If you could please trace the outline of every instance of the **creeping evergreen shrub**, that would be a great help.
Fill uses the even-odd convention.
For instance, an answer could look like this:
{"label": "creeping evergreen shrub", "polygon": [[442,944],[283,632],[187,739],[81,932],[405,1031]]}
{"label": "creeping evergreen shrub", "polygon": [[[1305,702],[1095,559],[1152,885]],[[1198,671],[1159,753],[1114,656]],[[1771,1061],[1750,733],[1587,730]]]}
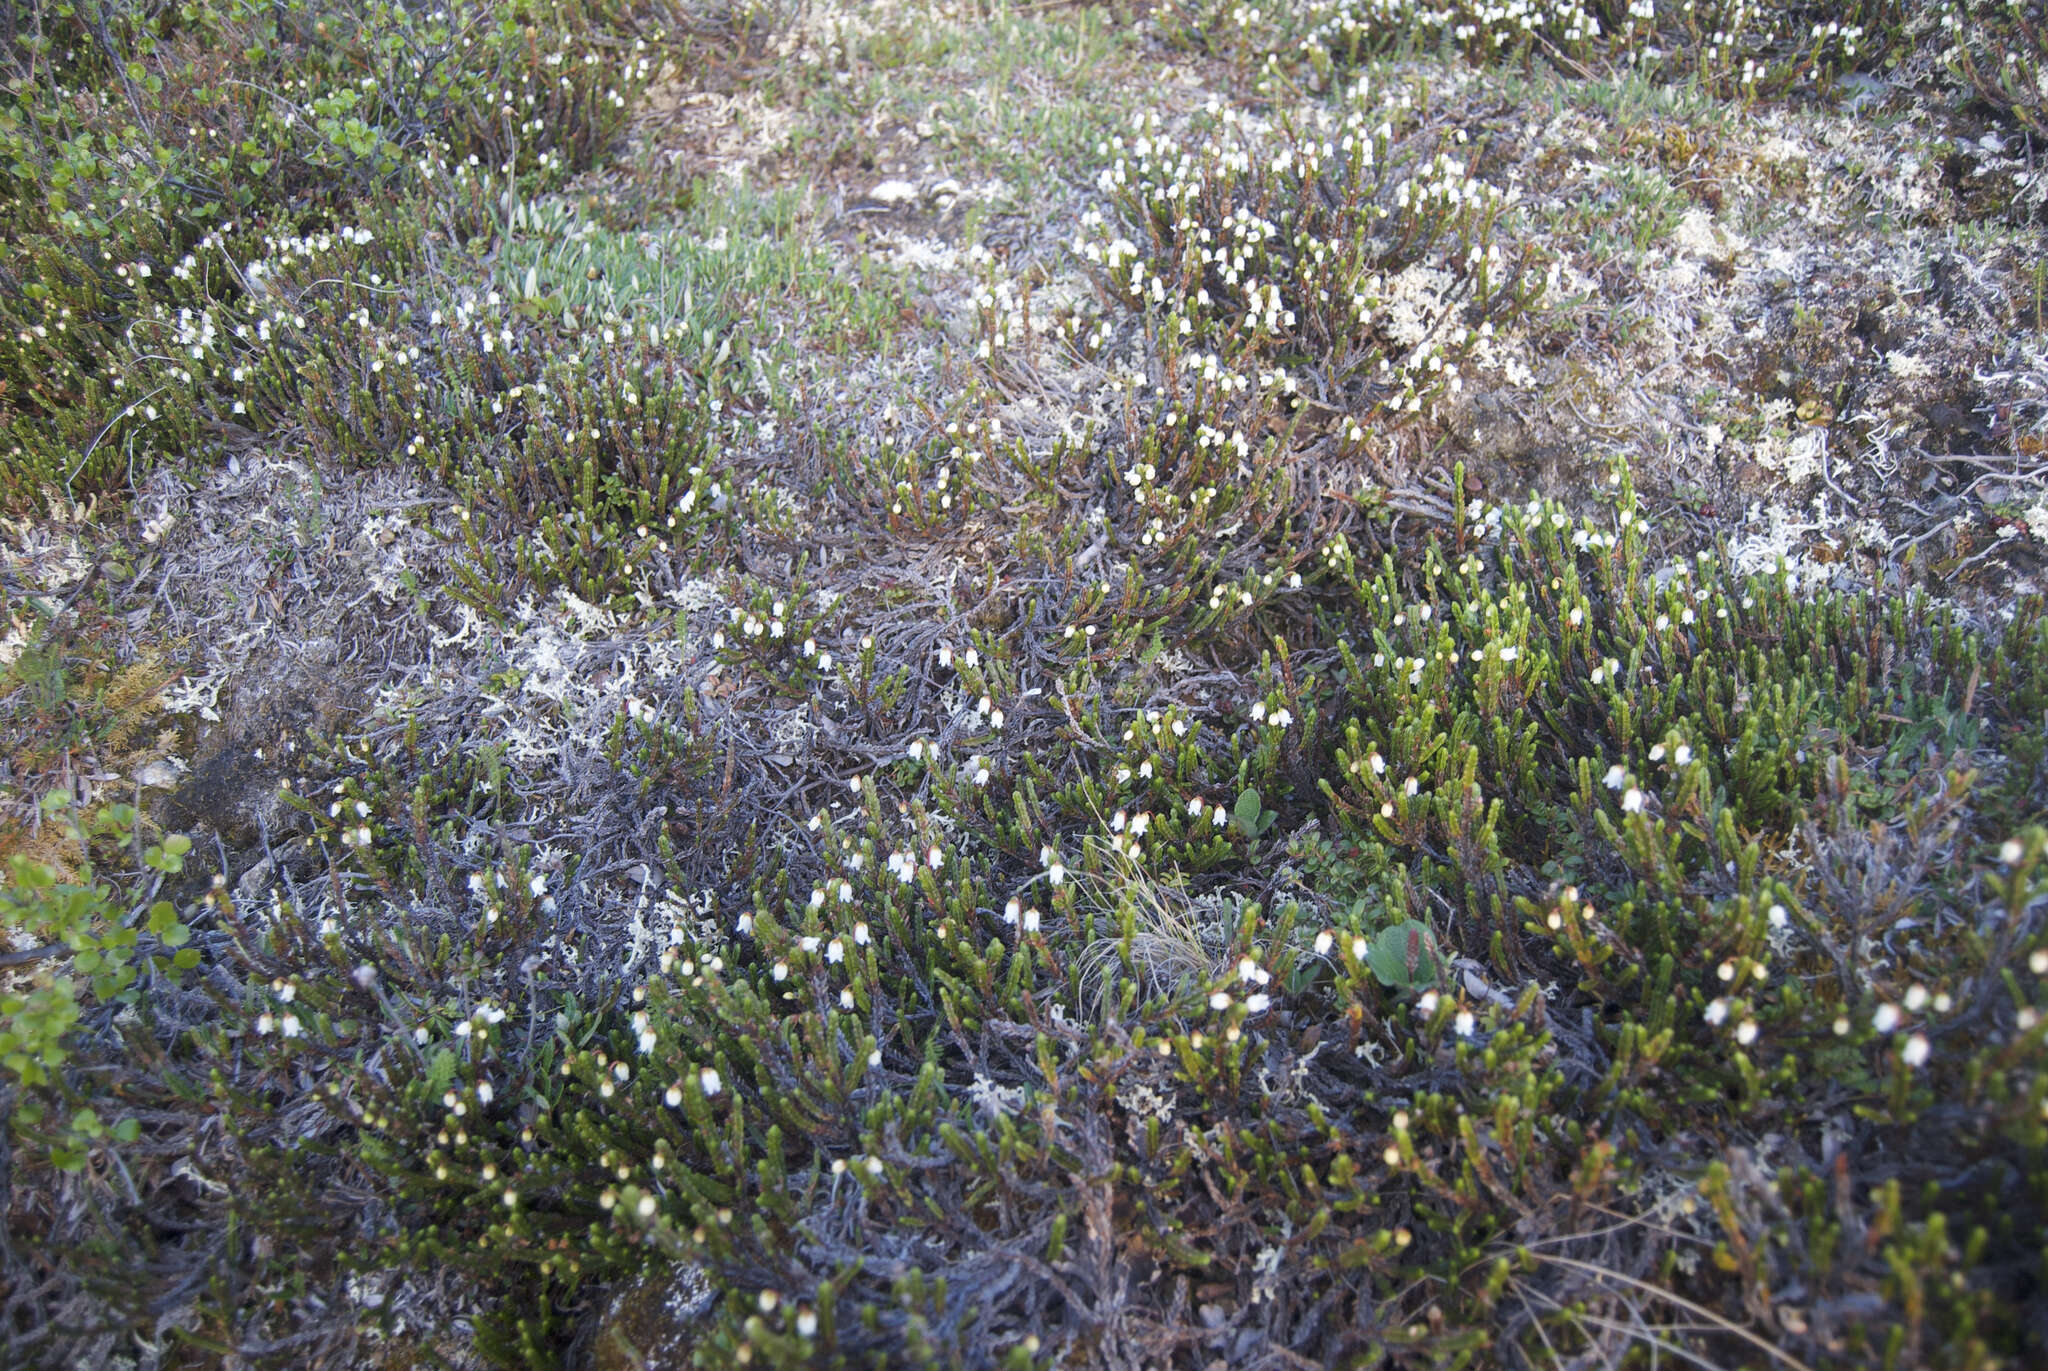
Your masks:
{"label": "creeping evergreen shrub", "polygon": [[[497,1364],[552,1365],[605,1286],[692,1263],[717,1289],[700,1365],[1553,1364],[1634,1347],[1715,1365],[1992,1367],[2040,1361],[2048,977],[2048,615],[2031,599],[1994,625],[1953,606],[1737,575],[1716,555],[1670,561],[1628,485],[1506,506],[1364,480],[1368,427],[1413,434],[1482,371],[1524,382],[1502,337],[1537,326],[1548,263],[1511,252],[1518,210],[1477,147],[1352,73],[1378,53],[1450,44],[1473,60],[1632,61],[1736,94],[1821,83],[1895,57],[1898,5],[1209,6],[1189,33],[1336,91],[1285,119],[1218,111],[1173,134],[1149,118],[1113,144],[1075,250],[1093,287],[1047,313],[987,250],[953,408],[883,438],[821,425],[768,456],[736,452],[735,402],[778,404],[778,359],[739,325],[774,303],[839,312],[837,341],[874,338],[881,312],[829,294],[830,261],[694,228],[631,242],[543,192],[598,154],[648,67],[609,8],[547,4],[435,12],[408,4],[49,7],[5,32],[16,80],[0,110],[11,256],[0,268],[11,504],[50,486],[117,487],[133,462],[243,426],[302,425],[312,456],[352,467],[412,463],[450,496],[421,520],[458,550],[434,637],[475,680],[408,679],[295,776],[265,901],[218,888],[196,903],[204,977],[175,910],[26,866],[1,904],[99,979],[0,999],[0,1055],[25,1133],[110,1194],[135,1146],[176,1154],[228,1235],[189,1264],[205,1322],[294,1356],[292,1314],[395,1273],[415,1291],[457,1273],[487,1310],[476,1346]],[[2024,121],[2031,8],[1975,6],[1951,62],[1990,110]],[[1106,405],[1054,440],[1026,441],[1005,409],[1048,360],[1101,369]],[[137,1199],[130,1243],[64,1253],[65,1272],[105,1276],[162,1238]],[[752,39],[775,6],[675,6],[687,26]],[[153,1330],[159,1291],[109,1278],[111,1318]],[[81,1006],[134,1060],[71,1058]],[[812,538],[889,548],[901,566],[811,558]],[[354,1317],[394,1333],[404,1313],[362,1300]]]}
{"label": "creeping evergreen shrub", "polygon": [[[699,1351],[710,1363],[1040,1365],[1105,1353],[1164,1357],[1193,1303],[1211,1304],[1210,1347],[1344,1365],[1386,1351],[1403,1365],[1570,1355],[1623,1326],[1729,1363],[1754,1360],[1763,1337],[1811,1366],[2013,1364],[2035,1346],[2020,1312],[2038,1274],[2048,1083],[2042,1072],[2048,829],[2010,826],[2012,786],[1930,728],[1961,709],[2023,755],[2047,669],[2037,604],[1995,638],[1941,610],[1730,575],[1713,557],[1657,567],[1625,484],[1611,518],[1576,520],[1554,505],[1460,510],[1452,531],[1411,564],[1367,562],[1333,539],[1300,589],[1315,617],[1236,725],[1092,701],[1070,785],[1000,738],[925,744],[865,775],[751,886],[684,900],[634,982],[534,998],[489,950],[577,880],[466,857],[434,834],[463,788],[424,783],[409,802],[365,773],[325,812],[367,876],[443,880],[462,910],[437,946],[372,904],[330,909],[319,952],[219,1040],[315,1086],[394,1208],[363,1262],[461,1266],[523,1309],[675,1260],[702,1263],[722,1294]],[[283,1151],[248,1220],[312,1203]],[[624,723],[622,759],[670,747],[658,726]],[[999,651],[993,635],[945,669],[977,678]],[[499,1345],[547,1346],[539,1316]],[[386,834],[356,814],[412,813]],[[708,783],[685,767],[656,794]]]}
{"label": "creeping evergreen shrub", "polygon": [[1743,97],[1828,89],[1849,73],[1889,71],[1929,38],[1947,43],[1945,59],[1961,86],[2025,122],[2038,116],[2041,98],[2037,82],[2043,29],[2041,7],[2026,0],[1951,0],[1924,8],[1883,0],[1822,4],[1799,0],[1516,0],[1507,4],[1419,3],[1415,0],[1279,0],[1266,4],[1217,3],[1213,0],[1164,0],[1151,8],[1154,25],[1171,41],[1238,56],[1272,79],[1300,69],[1325,83],[1383,55],[1448,49],[1475,63],[1551,62],[1569,71],[1628,65],[1669,77],[1694,78],[1714,93]]}
{"label": "creeping evergreen shrub", "polygon": [[[35,507],[51,487],[75,496],[126,484],[156,453],[189,451],[248,413],[234,392],[253,325],[280,300],[246,269],[274,254],[278,242],[317,239],[377,218],[369,203],[394,194],[419,198],[388,222],[415,237],[434,223],[440,183],[494,175],[543,186],[583,167],[614,138],[650,65],[634,42],[618,35],[615,7],[562,0],[425,8],[379,0],[375,3],[71,4],[40,0],[14,26],[0,108],[0,218],[11,250],[0,271],[1,502]],[[389,294],[391,273],[364,284]]]}
{"label": "creeping evergreen shrub", "polygon": [[2048,7],[2025,0],[1950,0],[1941,7],[1941,33],[1949,44],[1942,55],[1952,74],[1984,103],[2011,118],[2026,134],[2039,135],[2048,130],[2048,37]]}

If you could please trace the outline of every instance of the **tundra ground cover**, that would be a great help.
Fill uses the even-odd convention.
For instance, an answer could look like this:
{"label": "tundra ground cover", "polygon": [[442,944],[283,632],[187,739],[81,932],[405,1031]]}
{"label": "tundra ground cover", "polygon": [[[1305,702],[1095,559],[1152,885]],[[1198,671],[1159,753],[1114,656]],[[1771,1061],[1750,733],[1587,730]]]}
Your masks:
{"label": "tundra ground cover", "polygon": [[1770,1366],[2021,1367],[2046,1355],[2048,895],[2048,332],[2043,331],[2042,14],[2029,4],[1227,5],[126,3],[18,8],[5,38],[0,498],[7,505],[5,687],[4,1312],[9,1362],[62,1365]]}

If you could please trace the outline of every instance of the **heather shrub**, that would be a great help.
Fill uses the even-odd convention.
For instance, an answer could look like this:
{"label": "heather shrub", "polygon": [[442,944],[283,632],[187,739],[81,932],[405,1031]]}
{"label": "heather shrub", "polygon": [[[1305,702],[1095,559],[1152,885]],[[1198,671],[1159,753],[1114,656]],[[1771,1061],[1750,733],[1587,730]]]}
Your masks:
{"label": "heather shrub", "polygon": [[618,1310],[652,1290],[668,1352],[699,1365],[1041,1367],[1716,1365],[1987,1370],[2039,1362],[2048,1135],[2048,668],[2039,265],[2026,253],[2035,9],[1991,4],[1159,4],[1146,18],[994,5],[43,1],[0,21],[0,314],[0,594],[0,1098],[8,1118],[0,1335],[10,1365],[557,1366],[652,1357]]}
{"label": "heather shrub", "polygon": [[[1802,597],[1785,577],[1732,577],[1712,557],[1656,568],[1625,486],[1609,520],[1575,520],[1556,507],[1468,508],[1417,560],[1369,559],[1332,539],[1297,591],[1305,609],[1230,722],[1116,702],[1116,662],[1069,656],[1057,677],[1085,739],[1062,771],[1048,768],[1042,720],[925,741],[853,781],[771,865],[706,888],[674,866],[630,983],[534,1002],[492,950],[577,883],[457,855],[466,787],[429,771],[408,796],[385,763],[339,785],[328,813],[365,877],[409,885],[439,869],[459,937],[431,955],[431,923],[387,939],[388,906],[324,913],[324,951],[283,983],[299,1035],[256,1032],[241,1047],[311,1080],[394,1205],[372,1262],[454,1263],[532,1302],[677,1259],[705,1265],[722,1294],[702,1355],[723,1360],[1036,1364],[1093,1349],[1161,1350],[1195,1289],[1226,1312],[1209,1345],[1341,1363],[1381,1347],[1414,1364],[1592,1348],[1617,1323],[1750,1357],[1755,1335],[1713,1310],[1778,1306],[1777,1343],[1809,1364],[1993,1364],[2027,1345],[2012,1296],[2031,1276],[2047,1084],[2038,1073],[2047,832],[2009,826],[1976,753],[1931,742],[1972,678],[1980,750],[2038,727],[2038,609],[1993,642],[1940,614],[1861,596]],[[610,736],[640,793],[676,804],[709,785],[715,757],[689,745],[710,706],[694,693],[621,721]],[[945,668],[973,694],[1058,625],[1022,623],[948,647]],[[2013,1187],[1958,1190],[1886,1179],[1899,1166],[2010,1175]],[[1789,1135],[1766,1123],[1848,1107],[1860,1136]],[[2038,814],[2039,770],[2006,779]],[[547,1345],[538,1316],[504,1337]],[[1950,1280],[1965,1265],[2014,1287]]]}
{"label": "heather shrub", "polygon": [[[203,446],[225,426],[245,426],[248,408],[236,385],[251,368],[251,334],[297,324],[305,308],[347,283],[326,278],[303,299],[272,261],[321,257],[335,238],[352,244],[376,201],[402,200],[388,222],[411,236],[430,230],[439,198],[462,239],[463,183],[480,175],[545,186],[586,165],[618,132],[630,92],[648,73],[630,41],[609,34],[607,12],[560,4],[443,7],[117,4],[90,10],[40,1],[19,17],[7,53],[10,81],[0,105],[0,189],[12,251],[0,277],[7,318],[0,335],[0,383],[8,388],[6,503],[38,506],[49,487],[76,496],[132,482],[137,463]],[[356,288],[388,295],[393,263],[387,247],[382,270]]]}

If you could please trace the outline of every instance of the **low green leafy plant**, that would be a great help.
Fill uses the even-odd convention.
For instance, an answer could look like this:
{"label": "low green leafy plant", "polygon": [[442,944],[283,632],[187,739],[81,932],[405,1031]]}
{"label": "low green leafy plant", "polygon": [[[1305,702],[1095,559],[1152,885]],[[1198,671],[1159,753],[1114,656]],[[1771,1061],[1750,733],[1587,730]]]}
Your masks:
{"label": "low green leafy plant", "polygon": [[1279,815],[1275,812],[1263,808],[1258,791],[1252,788],[1248,788],[1241,792],[1232,811],[1232,818],[1239,832],[1249,839],[1256,840],[1264,835],[1278,821]]}
{"label": "low green leafy plant", "polygon": [[0,928],[39,945],[35,952],[53,969],[32,971],[29,987],[0,992],[0,1062],[26,1094],[14,1108],[14,1126],[28,1137],[43,1141],[55,1166],[74,1171],[85,1165],[88,1148],[103,1137],[133,1142],[139,1126],[127,1119],[108,1127],[66,1075],[71,1038],[85,1008],[111,1011],[141,1005],[156,978],[174,978],[198,965],[198,952],[186,946],[192,933],[171,901],[156,897],[167,877],[181,873],[191,840],[177,833],[144,847],[136,811],[128,805],[109,805],[86,817],[74,817],[67,796],[54,792],[44,804],[46,822],[61,826],[84,855],[97,840],[117,851],[130,850],[150,876],[139,898],[131,900],[96,875],[88,855],[82,856],[77,877],[70,879],[52,865],[17,854],[9,860],[11,885],[0,893]]}
{"label": "low green leafy plant", "polygon": [[1381,930],[1372,940],[1366,961],[1375,977],[1384,985],[1394,989],[1412,990],[1435,983],[1440,973],[1435,939],[1425,924],[1411,919]]}

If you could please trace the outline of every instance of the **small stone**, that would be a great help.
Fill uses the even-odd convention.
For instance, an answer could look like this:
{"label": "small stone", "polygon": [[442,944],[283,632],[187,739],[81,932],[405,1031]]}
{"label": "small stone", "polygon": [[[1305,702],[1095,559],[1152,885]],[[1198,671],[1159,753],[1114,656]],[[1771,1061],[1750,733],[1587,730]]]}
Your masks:
{"label": "small stone", "polygon": [[908,181],[899,179],[890,179],[877,184],[869,193],[869,198],[883,205],[897,206],[914,204],[920,199],[917,186]]}
{"label": "small stone", "polygon": [[238,902],[251,902],[260,897],[273,880],[277,863],[271,856],[265,856],[252,865],[236,882],[235,895]]}
{"label": "small stone", "polygon": [[597,1317],[588,1364],[592,1371],[680,1371],[690,1365],[699,1328],[715,1297],[703,1270],[690,1264],[651,1272],[634,1283],[616,1289]]}
{"label": "small stone", "polygon": [[145,765],[136,773],[136,781],[146,789],[171,789],[177,786],[188,768],[174,758],[153,760]]}

